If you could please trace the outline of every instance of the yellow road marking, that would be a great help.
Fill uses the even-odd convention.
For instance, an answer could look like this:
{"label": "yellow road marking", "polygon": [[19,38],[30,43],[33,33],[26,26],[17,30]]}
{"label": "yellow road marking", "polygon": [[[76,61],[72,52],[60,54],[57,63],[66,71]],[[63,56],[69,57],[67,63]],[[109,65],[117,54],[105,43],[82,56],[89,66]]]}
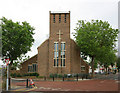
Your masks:
{"label": "yellow road marking", "polygon": [[36,89],[38,87],[35,87],[31,89],[27,88],[25,88],[13,90],[10,91],[30,91]]}
{"label": "yellow road marking", "polygon": [[30,91],[36,89],[38,87],[35,87],[33,88],[25,91]]}
{"label": "yellow road marking", "polygon": [[12,90],[15,91],[22,91],[26,89],[27,88],[21,88],[23,89]]}

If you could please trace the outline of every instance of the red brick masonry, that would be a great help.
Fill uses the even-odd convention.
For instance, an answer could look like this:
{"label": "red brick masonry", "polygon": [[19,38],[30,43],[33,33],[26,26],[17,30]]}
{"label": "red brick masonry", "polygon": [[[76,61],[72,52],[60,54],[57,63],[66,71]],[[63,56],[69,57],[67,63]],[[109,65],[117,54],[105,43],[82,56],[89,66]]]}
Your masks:
{"label": "red brick masonry", "polygon": [[[38,88],[31,90],[34,91],[118,91],[118,81],[116,80],[82,80],[84,81],[80,80],[82,81],[68,81],[70,82],[66,81],[62,82],[64,81],[53,81],[55,82],[51,81],[43,81],[35,82],[35,84],[37,87]],[[25,83],[20,83],[21,82],[17,83],[14,83],[14,87],[15,85],[18,86],[22,86],[24,85],[25,87]]]}

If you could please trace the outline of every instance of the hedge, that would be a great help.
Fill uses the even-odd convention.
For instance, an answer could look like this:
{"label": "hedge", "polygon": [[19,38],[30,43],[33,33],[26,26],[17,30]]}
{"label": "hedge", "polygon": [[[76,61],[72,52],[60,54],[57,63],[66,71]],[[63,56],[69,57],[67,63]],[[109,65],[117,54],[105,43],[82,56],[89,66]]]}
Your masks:
{"label": "hedge", "polygon": [[80,73],[78,74],[69,74],[71,75],[66,74],[62,75],[63,74],[50,74],[49,77],[51,78],[55,77],[53,78],[62,78],[62,77],[66,78],[77,77],[77,76],[82,78],[86,78],[90,76],[89,74],[84,73]]}
{"label": "hedge", "polygon": [[37,73],[28,73],[24,74],[16,73],[11,73],[11,75],[13,78],[18,77],[30,76],[34,76],[38,77],[40,75]]}

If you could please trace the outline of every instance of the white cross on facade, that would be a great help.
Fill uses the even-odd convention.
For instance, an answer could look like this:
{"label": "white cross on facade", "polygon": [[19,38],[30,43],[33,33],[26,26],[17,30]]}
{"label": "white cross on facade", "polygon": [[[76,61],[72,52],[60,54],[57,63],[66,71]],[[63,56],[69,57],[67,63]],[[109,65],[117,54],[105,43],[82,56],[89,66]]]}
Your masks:
{"label": "white cross on facade", "polygon": [[56,34],[59,35],[59,40],[60,41],[61,40],[61,36],[60,35],[63,35],[63,32],[62,34],[60,30],[58,31],[60,32]]}

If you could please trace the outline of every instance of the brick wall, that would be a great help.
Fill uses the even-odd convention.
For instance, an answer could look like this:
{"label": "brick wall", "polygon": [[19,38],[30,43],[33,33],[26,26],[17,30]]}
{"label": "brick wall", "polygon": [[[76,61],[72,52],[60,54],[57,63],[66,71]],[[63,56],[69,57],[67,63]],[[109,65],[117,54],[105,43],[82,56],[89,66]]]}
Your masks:
{"label": "brick wall", "polygon": [[48,49],[49,45],[49,39],[47,40],[41,44],[42,45],[38,47],[38,56],[37,60],[38,66],[38,72],[40,76],[47,76],[49,71],[48,67],[49,65],[49,61],[48,63],[49,59],[48,61],[49,57],[48,55],[49,55]]}
{"label": "brick wall", "polygon": [[10,72],[11,74],[16,73],[18,74],[19,73],[20,75],[21,71],[19,70],[11,70]]}
{"label": "brick wall", "polygon": [[85,70],[80,72],[83,73],[89,73],[89,66],[81,57],[81,66],[85,66]]}
{"label": "brick wall", "polygon": [[80,73],[81,72],[81,68],[80,57],[80,51],[75,42],[73,42],[75,41],[71,39],[71,50],[70,48],[71,54],[71,74],[74,73]]}
{"label": "brick wall", "polygon": [[31,65],[34,63],[37,63],[37,55],[36,55],[32,57],[23,63],[22,62],[22,67],[20,71],[22,73],[27,73],[28,71],[28,65],[32,64]]}

